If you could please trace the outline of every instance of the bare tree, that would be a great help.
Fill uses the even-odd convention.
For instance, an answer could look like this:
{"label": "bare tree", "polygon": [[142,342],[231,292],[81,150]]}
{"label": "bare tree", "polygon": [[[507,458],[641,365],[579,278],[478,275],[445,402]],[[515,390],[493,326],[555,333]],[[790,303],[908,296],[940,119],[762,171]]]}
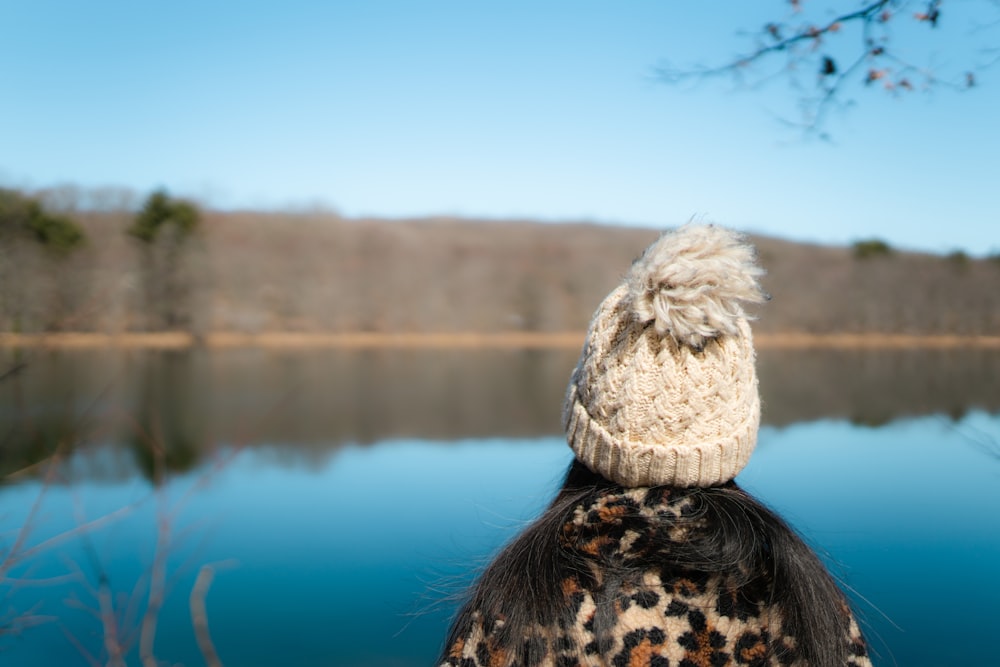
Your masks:
{"label": "bare tree", "polygon": [[[802,117],[789,123],[821,135],[829,110],[851,106],[858,92],[876,89],[895,95],[935,89],[968,90],[978,85],[980,72],[1000,61],[1000,49],[994,45],[1000,20],[1000,3],[996,0],[974,0],[963,4],[941,0],[866,0],[850,2],[783,0],[786,10],[784,16],[767,21],[761,27],[743,34],[750,43],[734,57],[715,65],[687,67],[662,66],[657,71],[659,78],[668,83],[725,76],[733,78],[741,87],[757,88],[775,79],[787,81],[797,98]],[[964,30],[968,32],[969,53],[958,54],[961,66],[934,66],[932,56],[938,47],[937,34],[946,30]]]}

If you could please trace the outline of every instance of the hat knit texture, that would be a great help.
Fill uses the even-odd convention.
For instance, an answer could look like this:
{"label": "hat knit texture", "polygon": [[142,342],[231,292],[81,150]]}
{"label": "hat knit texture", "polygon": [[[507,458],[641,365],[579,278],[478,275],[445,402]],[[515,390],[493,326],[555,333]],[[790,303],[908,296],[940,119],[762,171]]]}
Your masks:
{"label": "hat knit texture", "polygon": [[755,252],[740,234],[715,226],[689,224],[653,243],[634,265],[623,283],[606,297],[593,317],[579,362],[571,377],[562,416],[569,444],[583,463],[606,478],[628,487],[668,485],[684,487],[717,485],[732,479],[745,466],[756,443],[760,409],[752,336],[742,304],[763,302],[766,298],[757,281],[764,271],[755,265]]}

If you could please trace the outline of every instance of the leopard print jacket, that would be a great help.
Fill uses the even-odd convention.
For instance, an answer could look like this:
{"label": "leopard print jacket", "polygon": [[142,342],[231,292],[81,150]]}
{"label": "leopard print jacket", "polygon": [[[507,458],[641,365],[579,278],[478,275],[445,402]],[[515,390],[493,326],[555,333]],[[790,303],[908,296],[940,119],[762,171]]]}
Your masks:
{"label": "leopard print jacket", "polygon": [[[658,515],[674,518],[689,510],[686,498],[675,499],[667,489],[618,489],[601,494],[590,505],[578,505],[559,535],[560,548],[576,550],[585,564],[560,582],[569,620],[536,626],[522,642],[535,643],[533,650],[517,652],[499,639],[505,626],[504,614],[474,610],[461,616],[439,666],[446,667],[655,667],[799,666],[807,664],[796,651],[795,639],[783,633],[781,611],[768,603],[768,583],[736,588],[723,575],[701,575],[664,563],[649,551],[658,548],[649,531],[668,530],[671,542],[685,539],[684,529]],[[866,645],[846,602],[842,604],[844,638],[849,656],[846,666],[870,667]],[[633,576],[617,579],[616,590],[607,590],[601,571],[610,564],[623,569],[638,563],[659,563],[657,567],[643,566]],[[532,590],[525,572],[525,592]]]}

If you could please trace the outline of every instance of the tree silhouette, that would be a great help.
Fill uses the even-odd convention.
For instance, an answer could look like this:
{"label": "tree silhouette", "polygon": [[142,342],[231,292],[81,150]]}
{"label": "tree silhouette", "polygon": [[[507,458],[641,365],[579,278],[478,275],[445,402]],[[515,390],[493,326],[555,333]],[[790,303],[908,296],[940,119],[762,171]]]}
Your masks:
{"label": "tree silhouette", "polygon": [[145,325],[148,330],[190,329],[193,321],[191,268],[184,264],[184,255],[200,222],[200,213],[195,205],[189,202],[172,198],[165,190],[157,190],[150,195],[128,229],[128,234],[139,242],[142,254],[140,272],[146,319]]}
{"label": "tree silhouette", "polygon": [[39,201],[12,190],[0,189],[0,239],[11,241],[19,238],[34,240],[43,247],[54,252],[66,252],[75,248],[84,242],[84,234],[82,229],[66,217],[53,214],[45,210]]}
{"label": "tree silhouette", "polygon": [[[59,279],[57,267],[52,265],[61,261],[72,251],[83,245],[85,238],[83,230],[69,218],[48,212],[38,200],[13,190],[0,189],[0,330],[20,332],[43,326],[47,328],[54,325],[45,309],[51,310],[51,300],[47,297],[52,291],[52,284]],[[27,280],[28,275],[37,276],[34,280]]]}

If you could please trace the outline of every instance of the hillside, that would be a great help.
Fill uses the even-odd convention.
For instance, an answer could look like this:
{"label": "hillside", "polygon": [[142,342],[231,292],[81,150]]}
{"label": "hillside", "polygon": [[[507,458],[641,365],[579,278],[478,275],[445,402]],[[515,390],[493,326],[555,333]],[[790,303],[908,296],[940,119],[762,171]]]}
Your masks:
{"label": "hillside", "polygon": [[[581,331],[602,297],[618,282],[632,261],[657,234],[654,230],[592,225],[446,219],[402,220],[348,219],[329,213],[207,212],[197,236],[176,259],[183,285],[168,293],[183,316],[180,327],[191,331],[408,332]],[[847,332],[1000,334],[1000,262],[897,252],[860,259],[851,249],[800,244],[764,237],[752,237],[767,273],[763,284],[774,299],[759,311],[758,332]],[[24,243],[6,246],[0,256],[4,278],[0,286],[0,332],[80,331],[119,332],[151,329],[149,313],[159,307],[142,288],[149,259],[124,232],[131,220],[126,212],[74,213],[87,234],[87,244],[70,254],[57,257]]]}

